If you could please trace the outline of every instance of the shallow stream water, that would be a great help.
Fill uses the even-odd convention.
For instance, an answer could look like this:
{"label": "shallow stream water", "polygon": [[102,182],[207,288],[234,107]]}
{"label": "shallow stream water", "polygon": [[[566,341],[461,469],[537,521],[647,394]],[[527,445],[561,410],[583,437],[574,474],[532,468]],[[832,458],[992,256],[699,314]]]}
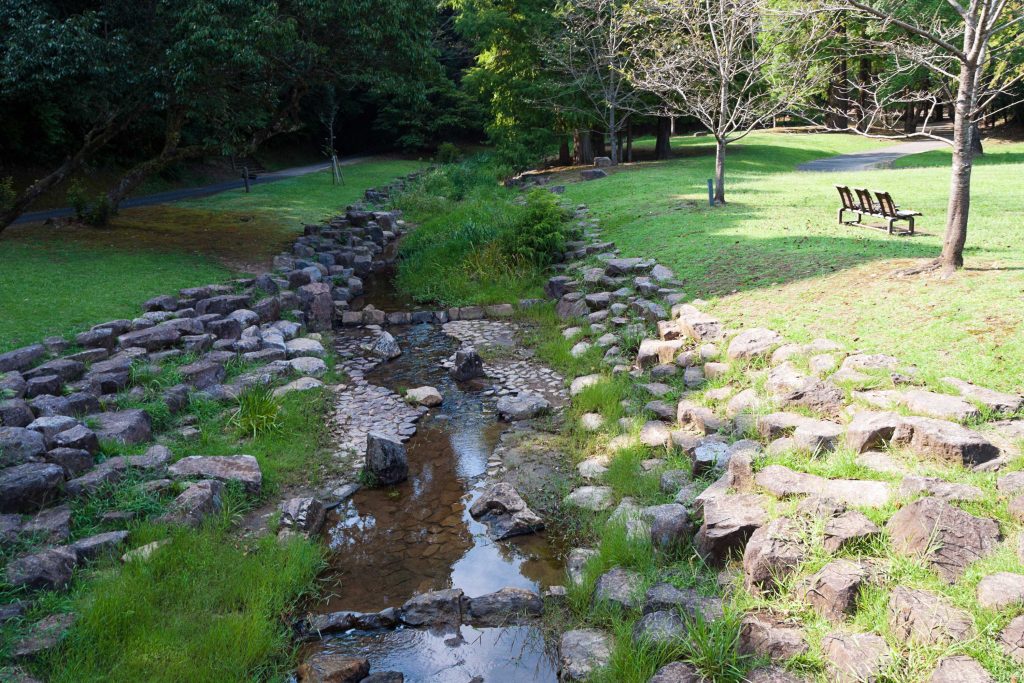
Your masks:
{"label": "shallow stream water", "polygon": [[[326,579],[329,599],[316,607],[319,612],[346,610],[369,612],[397,606],[415,594],[445,588],[459,588],[472,597],[511,586],[537,590],[563,582],[563,567],[542,533],[494,543],[486,534],[486,527],[472,519],[467,510],[484,489],[491,456],[504,426],[496,420],[493,393],[487,383],[454,383],[441,363],[457,349],[457,342],[435,325],[416,325],[392,331],[404,354],[366,374],[366,381],[395,391],[427,385],[437,387],[445,402],[422,417],[416,434],[407,441],[410,478],[396,487],[361,490],[331,514],[325,535],[332,551]],[[464,626],[442,632],[410,629],[369,633],[354,631],[326,638],[317,648],[334,653],[369,658],[372,671],[396,670],[405,674],[407,681],[556,681],[555,663],[536,627],[478,628]],[[375,286],[377,296],[367,301],[385,310],[395,310],[395,291],[382,282]]]}

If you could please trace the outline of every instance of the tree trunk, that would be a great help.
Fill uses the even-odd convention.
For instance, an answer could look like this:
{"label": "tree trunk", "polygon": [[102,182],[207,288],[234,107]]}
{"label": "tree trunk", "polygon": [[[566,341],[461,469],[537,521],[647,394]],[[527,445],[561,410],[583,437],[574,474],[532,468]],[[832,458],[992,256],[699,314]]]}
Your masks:
{"label": "tree trunk", "polygon": [[574,161],[576,165],[593,165],[595,155],[593,145],[592,133],[588,130],[578,130],[574,132],[574,153],[575,157]]}
{"label": "tree trunk", "polygon": [[603,131],[592,131],[592,137],[593,155],[591,159],[591,164],[593,161],[593,157],[606,156],[605,147],[605,139]]}
{"label": "tree trunk", "polygon": [[633,160],[633,134],[632,121],[630,120],[627,125],[626,136],[626,161],[631,164]]}
{"label": "tree trunk", "polygon": [[611,160],[612,165],[618,164],[620,160],[620,152],[616,114],[614,107],[609,107],[608,114],[608,129],[610,148],[610,152],[609,156]]}
{"label": "tree trunk", "polygon": [[983,155],[984,151],[982,141],[982,136],[980,128],[976,122],[971,127],[972,136],[971,137],[971,146],[972,158],[979,155]]}
{"label": "tree trunk", "polygon": [[863,133],[867,131],[870,122],[870,118],[867,112],[867,89],[870,78],[870,62],[868,58],[861,58],[860,62],[858,79],[860,84],[860,90],[858,100],[858,107],[860,111],[860,117],[857,123],[857,130]]}
{"label": "tree trunk", "polygon": [[567,136],[563,136],[560,141],[558,162],[560,166],[567,166],[571,164],[571,161],[569,145],[569,139]]}
{"label": "tree trunk", "polygon": [[917,125],[917,119],[915,103],[909,101],[904,108],[904,134],[912,134],[916,132]]}
{"label": "tree trunk", "polygon": [[961,64],[959,86],[954,109],[954,132],[952,169],[944,241],[939,263],[944,273],[950,274],[963,266],[963,252],[966,241],[970,204],[970,186],[973,162],[973,128],[971,116],[975,107],[977,68],[967,64]]}
{"label": "tree trunk", "polygon": [[666,117],[662,116],[657,118],[657,129],[655,151],[655,158],[658,160],[668,160],[671,156],[671,151],[670,142],[672,126],[672,117]]}
{"label": "tree trunk", "polygon": [[716,138],[715,178],[715,189],[714,196],[716,204],[725,204],[725,166],[726,144],[724,138]]}
{"label": "tree trunk", "polygon": [[[840,58],[834,66],[832,78],[829,87],[829,96],[831,103],[831,124],[835,129],[844,130],[849,126],[848,112],[849,106],[849,96],[847,62],[845,58]],[[845,45],[846,41],[846,23],[840,22],[836,29],[838,43]]]}

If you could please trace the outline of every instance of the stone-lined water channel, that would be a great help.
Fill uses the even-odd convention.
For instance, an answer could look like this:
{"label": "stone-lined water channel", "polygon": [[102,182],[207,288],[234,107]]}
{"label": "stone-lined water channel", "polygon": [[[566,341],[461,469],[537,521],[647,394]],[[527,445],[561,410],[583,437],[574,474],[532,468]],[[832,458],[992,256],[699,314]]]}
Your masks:
{"label": "stone-lined water channel", "polygon": [[[529,352],[518,347],[516,327],[509,322],[480,320],[390,327],[403,355],[383,362],[366,351],[381,332],[372,325],[340,329],[335,340],[339,359],[351,379],[339,393],[336,424],[340,447],[362,454],[367,431],[391,432],[407,439],[409,478],[397,486],[361,489],[331,512],[324,534],[331,551],[325,582],[326,599],[315,606],[315,613],[328,614],[347,610],[365,613],[400,607],[409,598],[428,591],[455,588],[472,598],[511,586],[535,591],[564,582],[563,566],[542,532],[494,542],[488,535],[486,526],[470,517],[469,508],[487,486],[508,470],[495,450],[506,430],[524,429],[498,420],[495,405],[499,396],[527,389],[547,396],[557,405],[564,402],[561,377],[529,360]],[[308,651],[369,659],[372,671],[400,671],[407,681],[556,681],[556,659],[535,625],[479,627],[464,625],[349,631],[325,634]],[[446,365],[462,343],[502,349],[497,359],[485,365],[489,377],[460,383],[451,378]],[[360,303],[395,310],[414,308],[397,294],[386,277],[376,277]],[[442,405],[429,409],[406,405],[400,392],[422,386],[436,387],[444,398]]]}

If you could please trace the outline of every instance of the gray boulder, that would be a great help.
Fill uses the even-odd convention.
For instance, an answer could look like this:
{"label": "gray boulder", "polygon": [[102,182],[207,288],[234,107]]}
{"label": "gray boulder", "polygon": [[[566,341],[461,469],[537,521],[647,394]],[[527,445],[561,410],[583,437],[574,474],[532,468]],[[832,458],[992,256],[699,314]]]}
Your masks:
{"label": "gray boulder", "polygon": [[509,483],[498,483],[488,488],[471,506],[470,513],[472,517],[487,524],[490,536],[496,540],[500,540],[519,535],[533,533],[543,528],[544,524],[542,519],[527,507],[526,503],[514,488]]}
{"label": "gray boulder", "polygon": [[[40,420],[44,421],[54,419],[58,420],[62,418],[40,418],[31,423],[37,426],[32,429],[20,427],[0,427],[0,467],[19,465],[36,459],[47,450],[45,439],[46,435]],[[63,418],[69,420],[74,424],[74,420],[70,418]]]}
{"label": "gray boulder", "polygon": [[32,462],[0,470],[0,513],[29,512],[40,509],[59,496],[64,482],[64,471],[62,467],[51,463]]}
{"label": "gray boulder", "polygon": [[194,528],[199,527],[208,516],[219,513],[222,508],[222,502],[223,484],[216,480],[203,480],[192,484],[173,501],[167,513],[160,518],[161,522],[188,526]]}
{"label": "gray boulder", "polygon": [[518,421],[531,419],[550,411],[551,405],[546,399],[541,396],[527,393],[521,393],[514,397],[504,396],[497,401],[497,409],[500,417],[509,421]]}
{"label": "gray boulder", "polygon": [[409,471],[406,450],[399,438],[379,433],[371,432],[367,437],[367,445],[365,455],[365,468],[377,484],[387,486],[396,484],[407,479]]}
{"label": "gray boulder", "polygon": [[236,455],[234,456],[190,456],[183,458],[170,466],[167,471],[171,476],[178,479],[199,477],[213,479],[223,482],[239,482],[248,494],[258,493],[262,484],[262,473],[256,458],[250,455]]}
{"label": "gray boulder", "polygon": [[404,603],[400,611],[402,622],[410,626],[458,625],[462,620],[462,604],[464,597],[462,589],[446,589],[429,592],[414,596]]}
{"label": "gray boulder", "polygon": [[529,619],[539,617],[542,611],[542,601],[537,593],[521,588],[507,587],[495,592],[469,599],[462,618],[465,622],[478,627],[499,627],[522,622]]}
{"label": "gray boulder", "polygon": [[453,367],[450,370],[450,375],[457,381],[466,381],[485,376],[483,364],[483,361],[478,352],[472,347],[465,347],[459,349],[456,353]]}
{"label": "gray boulder", "polygon": [[119,411],[98,413],[87,416],[97,424],[96,435],[100,441],[117,441],[127,445],[134,445],[152,440],[152,424],[149,414],[139,408]]}
{"label": "gray boulder", "polygon": [[611,659],[612,642],[608,635],[596,629],[581,629],[564,632],[559,642],[559,676],[562,681],[585,681],[598,670],[608,665]]}
{"label": "gray boulder", "polygon": [[78,560],[76,553],[70,547],[58,547],[48,549],[13,560],[7,565],[6,574],[7,582],[14,586],[33,589],[64,590],[71,581],[73,570]]}

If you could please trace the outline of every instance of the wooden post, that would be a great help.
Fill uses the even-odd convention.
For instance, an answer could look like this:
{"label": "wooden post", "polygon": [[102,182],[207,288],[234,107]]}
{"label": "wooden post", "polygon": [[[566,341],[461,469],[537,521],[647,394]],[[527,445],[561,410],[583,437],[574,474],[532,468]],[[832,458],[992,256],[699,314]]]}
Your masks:
{"label": "wooden post", "polygon": [[708,193],[709,205],[713,208],[715,204],[714,193],[714,183],[713,179],[708,179],[707,181]]}
{"label": "wooden post", "polygon": [[249,193],[250,191],[249,174],[247,166],[243,166],[242,175],[243,177],[245,193]]}

